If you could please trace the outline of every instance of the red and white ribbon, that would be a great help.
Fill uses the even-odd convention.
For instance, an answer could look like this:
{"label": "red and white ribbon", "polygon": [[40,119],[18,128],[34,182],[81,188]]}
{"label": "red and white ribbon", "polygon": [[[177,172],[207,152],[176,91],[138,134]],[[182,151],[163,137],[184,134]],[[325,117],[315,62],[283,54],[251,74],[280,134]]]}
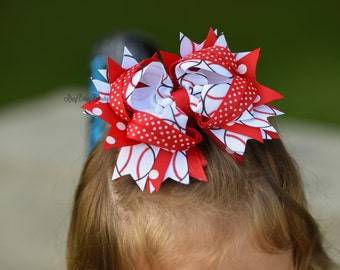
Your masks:
{"label": "red and white ribbon", "polygon": [[190,177],[207,182],[204,170],[207,162],[197,146],[201,140],[201,132],[206,133],[229,153],[241,159],[248,139],[260,140],[277,138],[276,130],[270,124],[267,118],[282,113],[266,103],[283,97],[280,94],[258,83],[255,76],[256,66],[259,55],[259,49],[250,52],[238,53],[231,53],[223,34],[218,36],[216,31],[210,30],[205,41],[197,45],[181,33],[180,55],[160,51],[161,61],[156,55],[138,63],[127,49],[125,49],[122,66],[108,57],[107,70],[99,70],[106,81],[92,80],[100,96],[84,105],[85,112],[100,117],[110,125],[104,148],[121,148],[114,168],[113,181],[124,175],[131,175],[141,189],[149,192],[158,191],[165,180],[170,179],[188,185]]}
{"label": "red and white ribbon", "polygon": [[[165,179],[169,178],[187,185],[191,174],[196,178],[206,182],[206,177],[203,170],[205,162],[204,157],[200,154],[198,149],[190,151],[188,156],[188,151],[196,146],[201,140],[201,134],[196,130],[187,128],[188,116],[178,109],[171,95],[173,89],[172,82],[166,72],[162,63],[156,58],[148,59],[140,63],[132,61],[132,54],[125,48],[124,61],[127,57],[130,61],[124,63],[121,68],[112,59],[108,59],[107,82],[94,81],[100,96],[96,99],[91,101],[83,106],[87,113],[98,116],[111,125],[105,143],[105,149],[121,147],[114,170],[113,179],[118,179],[124,175],[131,175],[141,189],[151,192],[159,189],[161,184]],[[197,170],[199,163],[202,168]],[[192,174],[192,168],[197,168]]]}
{"label": "red and white ribbon", "polygon": [[198,125],[222,144],[227,152],[241,156],[245,153],[246,142],[251,138],[260,141],[271,138],[276,132],[269,122],[267,117],[283,114],[279,111],[266,103],[282,98],[280,94],[256,82],[256,66],[259,56],[259,49],[250,52],[236,53],[231,53],[223,34],[217,37],[217,32],[211,29],[205,41],[199,44],[193,42],[181,33],[181,42],[180,46],[181,58],[172,69],[181,87],[185,88],[189,92],[191,109],[196,113]]}

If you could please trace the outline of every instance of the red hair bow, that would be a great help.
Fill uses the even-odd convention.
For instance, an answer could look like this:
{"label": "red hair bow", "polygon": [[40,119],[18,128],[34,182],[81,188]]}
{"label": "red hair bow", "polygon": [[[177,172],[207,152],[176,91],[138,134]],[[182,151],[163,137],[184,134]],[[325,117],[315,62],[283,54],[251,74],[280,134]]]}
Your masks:
{"label": "red hair bow", "polygon": [[255,76],[256,66],[259,56],[259,49],[250,52],[238,53],[231,53],[223,34],[219,36],[211,28],[205,41],[199,44],[195,43],[181,34],[180,55],[164,52],[160,53],[162,61],[156,55],[138,63],[126,48],[121,66],[108,57],[108,70],[99,70],[106,81],[92,80],[100,96],[81,107],[89,114],[97,115],[109,124],[110,128],[105,143],[105,149],[120,148],[120,150],[113,174],[113,179],[118,179],[124,175],[131,175],[141,189],[149,192],[158,191],[163,181],[169,178],[188,185],[190,177],[207,182],[204,170],[207,162],[197,146],[202,139],[201,132],[205,132],[221,147],[241,160],[248,139],[261,140],[279,137],[267,118],[282,113],[266,103],[283,97],[280,94],[258,83]]}

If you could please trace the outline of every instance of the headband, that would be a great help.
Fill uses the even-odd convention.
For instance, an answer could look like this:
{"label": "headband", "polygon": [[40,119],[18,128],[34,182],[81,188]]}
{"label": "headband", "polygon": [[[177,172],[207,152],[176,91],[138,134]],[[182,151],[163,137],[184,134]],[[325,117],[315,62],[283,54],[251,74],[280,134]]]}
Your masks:
{"label": "headband", "polygon": [[259,56],[259,48],[250,52],[232,53],[223,34],[218,35],[216,30],[210,29],[205,40],[199,45],[180,33],[180,55],[162,51],[147,59],[137,62],[129,50],[125,47],[122,65],[107,57],[107,69],[99,69],[102,79],[91,79],[100,96],[82,106],[87,114],[98,116],[111,126],[105,140],[104,149],[116,148],[120,149],[111,180],[116,180],[125,175],[131,175],[141,189],[150,192],[159,191],[162,182],[169,178],[183,184],[189,184],[190,177],[202,181],[208,181],[204,171],[207,162],[198,147],[203,133],[210,137],[214,142],[241,163],[247,141],[253,139],[262,142],[267,139],[279,138],[277,132],[268,120],[268,117],[283,114],[268,103],[283,97],[282,95],[256,81],[256,66]]}

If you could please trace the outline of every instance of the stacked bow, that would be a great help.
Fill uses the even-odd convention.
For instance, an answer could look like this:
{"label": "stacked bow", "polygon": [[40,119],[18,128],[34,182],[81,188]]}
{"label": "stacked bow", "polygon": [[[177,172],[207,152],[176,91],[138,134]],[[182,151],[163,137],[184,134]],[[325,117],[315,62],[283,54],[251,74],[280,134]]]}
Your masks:
{"label": "stacked bow", "polygon": [[86,113],[100,117],[111,126],[105,141],[105,149],[120,148],[112,179],[118,179],[124,175],[131,175],[141,189],[149,192],[158,191],[163,181],[169,178],[187,185],[190,177],[198,180],[207,181],[204,171],[207,162],[197,146],[202,140],[201,133],[206,133],[221,147],[241,161],[248,139],[254,139],[261,142],[265,139],[279,138],[267,117],[283,114],[267,103],[282,98],[279,93],[258,83],[255,76],[256,66],[259,56],[259,49],[250,52],[232,53],[227,44],[225,37],[210,29],[205,41],[199,44],[193,42],[181,33],[180,55],[162,52],[138,63],[125,47],[122,66],[108,57],[107,70],[99,70],[104,80],[92,79],[100,97],[89,102],[82,107]]}

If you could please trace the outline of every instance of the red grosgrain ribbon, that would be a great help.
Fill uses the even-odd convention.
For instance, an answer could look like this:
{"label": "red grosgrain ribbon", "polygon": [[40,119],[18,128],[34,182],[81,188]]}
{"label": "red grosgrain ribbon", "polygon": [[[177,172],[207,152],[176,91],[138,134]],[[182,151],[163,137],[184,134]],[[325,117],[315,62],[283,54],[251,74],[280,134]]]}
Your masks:
{"label": "red grosgrain ribbon", "polygon": [[133,116],[132,121],[128,124],[127,137],[133,140],[156,146],[169,151],[174,151],[187,150],[192,147],[196,145],[201,141],[201,137],[200,133],[196,130],[188,128],[189,134],[182,133],[181,131],[162,120],[148,113],[142,112],[136,112]]}
{"label": "red grosgrain ribbon", "polygon": [[99,117],[110,125],[110,129],[106,137],[104,145],[105,150],[112,148],[117,148],[125,146],[132,145],[136,144],[136,142],[128,138],[126,134],[127,121],[126,121],[116,114],[114,112],[107,103],[100,102],[100,98],[99,97],[82,106],[82,108],[91,113]]}
{"label": "red grosgrain ribbon", "polygon": [[[194,175],[196,179],[206,181],[206,177],[202,166],[205,166],[205,161],[200,152],[195,146],[201,141],[201,135],[196,129],[187,128],[186,133],[185,134],[173,126],[167,123],[163,120],[151,114],[144,112],[136,112],[127,127],[127,138],[149,145],[155,146],[160,148],[158,152],[154,151],[155,155],[152,165],[146,178],[145,185],[148,192],[152,192],[154,190],[159,191],[161,184],[165,179],[165,177],[169,169],[173,172],[175,180],[180,182],[189,176]],[[186,156],[186,150],[195,149],[189,152],[189,157],[187,157],[187,165],[178,161],[178,155]],[[139,167],[143,166],[142,161],[138,161],[136,165]],[[149,149],[153,149],[153,147],[149,147]]]}
{"label": "red grosgrain ribbon", "polygon": [[216,66],[222,67],[226,69],[231,73],[232,73],[236,70],[237,66],[235,62],[234,56],[230,51],[228,48],[224,48],[220,46],[214,46],[212,47],[208,47],[188,55],[181,60],[184,61],[197,60],[208,62],[210,67],[211,66]]}
{"label": "red grosgrain ribbon", "polygon": [[[204,117],[201,114],[198,120],[199,126],[203,128],[214,128],[218,127],[225,128],[227,124],[233,121],[241,115],[253,102],[257,96],[256,89],[251,82],[247,81],[246,79],[239,76],[235,76],[232,80],[231,84],[227,93],[218,107],[213,113],[210,118]],[[206,97],[209,98],[214,99],[214,97],[207,94]]]}
{"label": "red grosgrain ribbon", "polygon": [[172,96],[178,107],[180,109],[188,116],[188,126],[193,127],[197,127],[196,115],[192,110],[190,107],[190,100],[189,95],[186,89],[182,88],[172,92]]}

